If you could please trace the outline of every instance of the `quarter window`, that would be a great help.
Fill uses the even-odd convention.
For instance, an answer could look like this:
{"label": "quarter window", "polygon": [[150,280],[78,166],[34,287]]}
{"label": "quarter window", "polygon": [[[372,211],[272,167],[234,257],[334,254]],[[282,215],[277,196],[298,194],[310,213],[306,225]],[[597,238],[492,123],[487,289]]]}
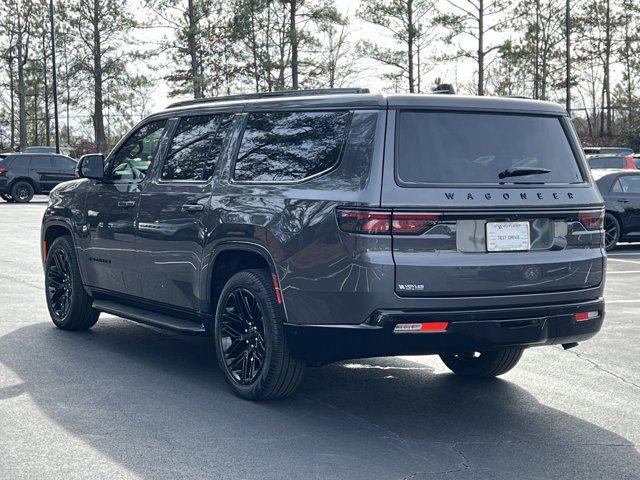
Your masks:
{"label": "quarter window", "polygon": [[344,143],[348,133],[351,116],[351,112],[342,111],[338,112],[304,112],[250,113],[236,160],[234,178],[238,181],[269,182],[283,182],[298,181],[326,171],[334,167],[339,161]]}
{"label": "quarter window", "polygon": [[622,193],[635,194],[640,194],[640,176],[632,175],[634,176],[621,176],[615,184],[619,184],[619,189],[613,191]]}
{"label": "quarter window", "polygon": [[176,132],[172,140],[168,155],[163,165],[161,176],[162,180],[193,181],[208,180],[212,177],[233,119],[233,114],[217,114],[186,117],[181,119]]}

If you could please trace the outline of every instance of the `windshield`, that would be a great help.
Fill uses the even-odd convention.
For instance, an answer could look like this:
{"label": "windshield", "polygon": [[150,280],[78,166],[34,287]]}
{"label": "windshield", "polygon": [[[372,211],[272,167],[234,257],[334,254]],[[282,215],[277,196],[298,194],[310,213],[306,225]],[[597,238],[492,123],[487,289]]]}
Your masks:
{"label": "windshield", "polygon": [[454,184],[501,183],[573,183],[582,182],[583,178],[566,134],[558,117],[533,115],[430,111],[402,111],[399,118],[397,161],[397,175],[401,183],[415,184],[432,183]]}

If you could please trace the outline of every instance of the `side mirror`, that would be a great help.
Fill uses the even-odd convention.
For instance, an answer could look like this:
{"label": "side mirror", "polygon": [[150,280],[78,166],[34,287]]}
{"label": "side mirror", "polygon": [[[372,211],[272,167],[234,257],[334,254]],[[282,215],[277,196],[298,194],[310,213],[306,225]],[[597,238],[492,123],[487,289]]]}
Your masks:
{"label": "side mirror", "polygon": [[76,173],[79,178],[86,178],[98,180],[102,180],[104,176],[104,155],[100,154],[88,154],[81,157],[77,165]]}

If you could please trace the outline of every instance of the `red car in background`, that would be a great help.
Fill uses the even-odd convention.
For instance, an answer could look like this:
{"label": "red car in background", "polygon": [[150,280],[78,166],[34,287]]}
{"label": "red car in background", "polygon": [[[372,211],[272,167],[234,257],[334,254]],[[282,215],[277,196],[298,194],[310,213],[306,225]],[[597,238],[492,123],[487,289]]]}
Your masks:
{"label": "red car in background", "polygon": [[586,158],[591,169],[639,169],[640,158],[636,158],[632,155],[591,155]]}

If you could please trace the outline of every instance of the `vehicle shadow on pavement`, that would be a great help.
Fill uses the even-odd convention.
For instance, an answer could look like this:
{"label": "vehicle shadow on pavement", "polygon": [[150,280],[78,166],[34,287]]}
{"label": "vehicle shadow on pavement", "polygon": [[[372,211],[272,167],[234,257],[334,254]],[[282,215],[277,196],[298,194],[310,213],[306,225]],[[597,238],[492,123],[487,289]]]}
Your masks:
{"label": "vehicle shadow on pavement", "polygon": [[[640,457],[631,442],[596,425],[544,405],[524,389],[505,380],[471,381],[433,372],[429,367],[400,359],[357,360],[309,370],[298,394],[283,401],[254,403],[238,399],[228,392],[209,339],[177,336],[104,316],[92,331],[80,333],[62,332],[48,323],[32,324],[0,337],[0,362],[20,379],[13,385],[0,389],[0,412],[5,399],[30,398],[53,424],[32,426],[39,433],[29,442],[45,442],[47,429],[63,427],[74,439],[98,451],[135,476],[150,478],[366,479],[501,478],[631,478],[640,468]],[[87,471],[87,477],[106,478],[96,469]],[[66,451],[80,467],[82,459]]]}

